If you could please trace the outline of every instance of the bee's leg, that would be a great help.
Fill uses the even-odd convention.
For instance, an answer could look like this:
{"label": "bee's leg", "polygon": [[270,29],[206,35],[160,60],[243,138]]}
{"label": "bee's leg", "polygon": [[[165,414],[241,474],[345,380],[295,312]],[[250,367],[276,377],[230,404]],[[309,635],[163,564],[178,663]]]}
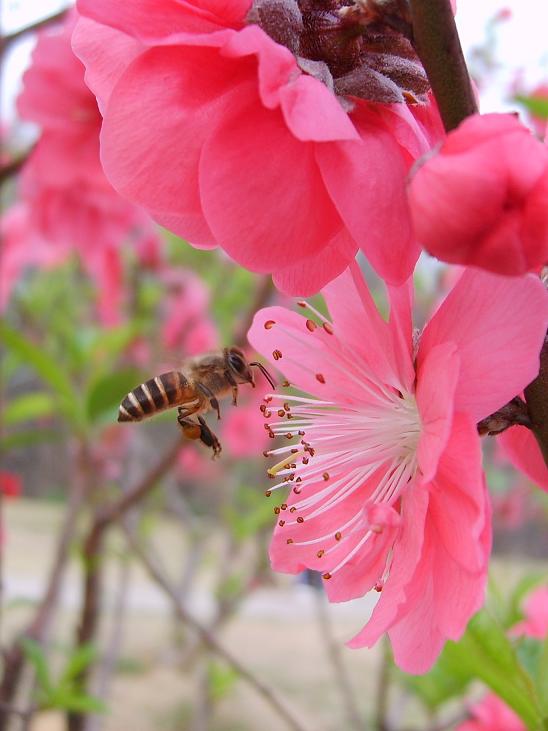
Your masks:
{"label": "bee's leg", "polygon": [[220,413],[220,409],[218,401],[213,393],[208,387],[203,384],[198,382],[196,385],[209,400],[212,409],[217,412],[218,419],[221,419]]}
{"label": "bee's leg", "polygon": [[186,438],[194,440],[199,440],[206,446],[212,448],[213,452],[213,459],[219,456],[222,449],[221,445],[217,437],[209,428],[201,416],[198,417],[199,423],[196,422],[189,418],[178,416],[178,422]]}
{"label": "bee's leg", "polygon": [[227,369],[224,373],[225,378],[230,384],[232,388],[232,396],[233,394],[232,404],[237,407],[238,385],[231,373]]}
{"label": "bee's leg", "polygon": [[202,416],[198,416],[198,420],[202,429],[200,437],[201,441],[207,446],[212,448],[213,452],[212,460],[219,456],[222,450],[222,447],[218,438],[211,430],[207,425],[205,421]]}

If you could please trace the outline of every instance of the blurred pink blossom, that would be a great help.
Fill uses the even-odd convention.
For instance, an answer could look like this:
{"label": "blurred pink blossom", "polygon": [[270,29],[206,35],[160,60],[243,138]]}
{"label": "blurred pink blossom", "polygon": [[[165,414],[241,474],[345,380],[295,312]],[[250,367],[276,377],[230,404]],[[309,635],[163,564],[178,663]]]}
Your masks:
{"label": "blurred pink blossom", "polygon": [[10,498],[16,498],[20,496],[22,492],[22,481],[21,476],[11,471],[1,470],[0,473],[0,496]]}
{"label": "blurred pink blossom", "polygon": [[438,152],[427,160],[412,178],[409,189],[409,198],[416,234],[419,241],[432,255],[451,263],[478,266],[493,272],[508,275],[521,275],[528,271],[538,271],[548,260],[548,150],[513,115],[489,114],[469,116],[457,129],[450,133]]}
{"label": "blurred pink blossom", "polygon": [[[285,293],[311,294],[343,271],[360,247],[380,274],[389,281],[400,283],[410,275],[419,253],[412,231],[405,193],[405,178],[412,162],[426,152],[443,134],[438,112],[426,93],[429,85],[408,41],[396,31],[370,31],[372,45],[383,42],[383,54],[351,51],[336,25],[342,23],[339,11],[327,14],[341,58],[321,33],[307,32],[326,15],[323,3],[281,3],[276,0],[237,0],[231,3],[201,0],[191,3],[139,0],[124,4],[111,0],[79,0],[78,8],[82,15],[73,38],[74,48],[87,67],[86,80],[98,98],[104,119],[101,139],[103,164],[110,181],[120,193],[144,207],[161,223],[201,249],[220,245],[235,261],[253,271],[273,273],[276,284]],[[363,43],[358,33],[354,43]]]}
{"label": "blurred pink blossom", "polygon": [[396,662],[405,672],[420,673],[431,667],[447,638],[459,639],[471,615],[482,605],[490,544],[490,510],[484,482],[476,422],[504,404],[535,376],[548,313],[548,294],[535,276],[511,279],[467,269],[424,328],[416,351],[412,336],[410,283],[389,290],[391,309],[388,323],[380,316],[356,264],[322,291],[333,321],[326,321],[309,304],[301,303],[308,318],[276,306],[259,311],[248,336],[251,344],[297,388],[313,396],[274,395],[264,407],[268,430],[274,435],[298,437],[299,441],[270,451],[282,459],[269,473],[282,479],[269,490],[293,487],[281,509],[270,552],[274,569],[294,573],[307,568],[322,572],[330,601],[347,601],[375,588],[382,591],[370,621],[349,644],[353,647],[372,646],[386,630],[390,636]]}
{"label": "blurred pink blossom", "polygon": [[525,636],[543,640],[548,637],[548,586],[541,586],[532,592],[526,599],[523,610],[524,620],[515,625],[509,633],[513,636]]}
{"label": "blurred pink blossom", "polygon": [[456,731],[526,731],[526,727],[519,717],[497,696],[492,693],[488,693],[482,700],[472,706],[470,710],[471,719],[458,726]]}
{"label": "blurred pink blossom", "polygon": [[522,426],[512,426],[497,437],[497,441],[502,453],[513,465],[517,469],[524,473],[532,482],[543,490],[548,491],[548,470],[539,446],[531,430]]}
{"label": "blurred pink blossom", "polygon": [[18,202],[6,211],[0,220],[0,238],[1,242],[0,259],[0,311],[4,310],[12,293],[14,287],[28,268],[38,267],[43,268],[54,266],[65,259],[68,252],[61,246],[54,247],[40,236],[30,224],[30,215],[28,204]]}
{"label": "blurred pink blossom", "polygon": [[70,41],[76,18],[76,13],[70,13],[64,23],[40,32],[30,67],[24,74],[22,91],[17,100],[17,107],[21,117],[34,122],[40,127],[40,136],[22,172],[19,193],[29,212],[29,226],[53,248],[77,252],[85,268],[97,285],[100,317],[107,324],[113,324],[118,320],[122,301],[122,264],[119,251],[120,244],[130,240],[150,239],[155,237],[151,221],[142,210],[122,199],[114,190],[103,173],[99,156],[99,136],[101,119],[95,98],[84,83],[84,68],[72,51]]}

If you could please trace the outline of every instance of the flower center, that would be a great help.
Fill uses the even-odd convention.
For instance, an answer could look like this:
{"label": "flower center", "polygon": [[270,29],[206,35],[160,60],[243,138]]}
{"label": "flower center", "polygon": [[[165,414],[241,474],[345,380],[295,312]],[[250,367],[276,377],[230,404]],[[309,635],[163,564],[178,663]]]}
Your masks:
{"label": "flower center", "polygon": [[[350,550],[338,567],[330,567],[327,578],[349,561],[360,547],[382,532],[386,526],[393,526],[398,522],[402,495],[417,474],[417,451],[422,428],[415,396],[381,381],[361,359],[338,339],[332,325],[308,303],[299,303],[323,321],[324,329],[333,340],[329,358],[330,380],[353,385],[350,397],[341,388],[341,398],[334,397],[332,389],[326,399],[295,395],[271,394],[261,408],[267,421],[265,427],[271,437],[284,436],[293,443],[265,452],[265,456],[279,456],[282,460],[268,469],[269,477],[282,480],[267,490],[267,495],[278,489],[290,486],[296,496],[287,515],[279,518],[279,525],[290,527],[324,517],[325,523],[331,525],[333,515],[340,521],[330,534],[324,534],[321,523],[317,523],[319,535],[303,541],[291,538],[289,542],[300,545],[333,543],[330,547],[320,549],[322,558],[347,540]],[[323,373],[315,373],[319,392],[327,381]],[[281,328],[286,336],[295,336],[282,325],[268,322],[264,326]],[[312,333],[319,326],[307,319],[307,327]],[[274,511],[279,514],[288,507],[285,503]],[[282,356],[289,361],[288,353]]]}
{"label": "flower center", "polygon": [[316,77],[341,96],[353,96],[367,100],[387,103],[404,102],[416,103],[424,100],[429,88],[427,77],[408,38],[410,26],[397,0],[255,0],[246,22],[257,24],[276,42],[288,48],[295,56],[302,71]]}

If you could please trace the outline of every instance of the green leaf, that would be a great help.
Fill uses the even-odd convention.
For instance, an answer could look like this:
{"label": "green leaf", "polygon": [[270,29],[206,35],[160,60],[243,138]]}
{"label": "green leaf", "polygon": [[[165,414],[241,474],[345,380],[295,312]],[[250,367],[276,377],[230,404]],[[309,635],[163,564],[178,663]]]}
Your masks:
{"label": "green leaf", "polygon": [[541,573],[525,575],[518,583],[512,592],[505,617],[505,627],[508,628],[515,624],[523,618],[523,612],[521,608],[525,597],[537,586],[541,584],[545,579],[545,574]]}
{"label": "green leaf", "polygon": [[63,371],[60,363],[49,355],[42,349],[11,328],[5,323],[0,323],[0,340],[7,348],[18,356],[25,364],[30,366],[54,392],[58,398],[59,410],[74,423],[80,423],[79,415],[79,398],[70,381]]}
{"label": "green leaf", "polygon": [[548,119],[548,99],[536,97],[517,95],[514,100],[521,104],[534,116],[544,119]]}
{"label": "green leaf", "polygon": [[238,678],[238,674],[233,669],[215,662],[211,662],[208,666],[208,680],[209,690],[212,700],[218,701],[224,698],[229,694]]}
{"label": "green leaf", "polygon": [[482,681],[488,686],[516,712],[525,723],[528,729],[536,730],[542,727],[542,717],[532,680],[520,664],[516,654],[502,627],[483,609],[472,619],[463,638],[458,643],[448,642],[446,646],[446,654],[449,665],[456,672],[464,672]]}
{"label": "green leaf", "polygon": [[24,394],[13,399],[5,406],[3,414],[4,424],[8,426],[20,423],[50,416],[55,412],[55,401],[51,394],[40,392]]}
{"label": "green leaf", "polygon": [[536,684],[538,696],[541,700],[541,708],[543,713],[545,725],[548,729],[548,644],[548,638],[547,636],[543,642],[537,669]]}
{"label": "green leaf", "polygon": [[47,660],[42,647],[33,639],[25,637],[21,640],[21,644],[24,654],[35,670],[38,685],[41,692],[47,695],[51,692],[53,687]]}
{"label": "green leaf", "polygon": [[58,688],[49,696],[48,703],[49,707],[80,713],[103,713],[107,710],[104,702],[97,698],[72,691],[68,688]]}
{"label": "green leaf", "polygon": [[112,421],[116,422],[118,406],[128,392],[139,384],[142,380],[140,372],[134,368],[127,368],[113,373],[103,374],[98,377],[90,384],[86,396],[86,411],[88,418],[91,423]]}
{"label": "green leaf", "polygon": [[14,449],[23,448],[41,443],[56,441],[62,438],[62,434],[56,431],[49,429],[31,429],[27,430],[18,431],[12,434],[4,436],[0,438],[0,451],[7,452]]}
{"label": "green leaf", "polygon": [[465,689],[474,677],[468,669],[454,663],[448,655],[447,644],[434,667],[426,675],[412,676],[401,672],[399,676],[404,685],[414,692],[432,712],[452,698],[462,695]]}
{"label": "green leaf", "polygon": [[87,644],[76,649],[71,655],[61,676],[60,683],[65,684],[73,680],[78,679],[79,675],[97,658],[97,650],[95,646],[91,644]]}

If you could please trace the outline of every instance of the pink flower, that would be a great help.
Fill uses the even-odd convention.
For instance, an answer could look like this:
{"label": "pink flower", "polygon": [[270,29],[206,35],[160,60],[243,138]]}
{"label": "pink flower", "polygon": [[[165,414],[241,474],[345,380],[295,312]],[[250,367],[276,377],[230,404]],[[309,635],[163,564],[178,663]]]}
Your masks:
{"label": "pink flower", "polygon": [[[311,294],[343,271],[360,247],[380,274],[389,281],[400,283],[410,275],[419,253],[411,228],[404,187],[407,169],[443,135],[438,113],[429,99],[426,77],[407,39],[382,25],[367,29],[349,15],[345,2],[326,14],[323,2],[302,3],[274,0],[239,0],[229,3],[201,0],[189,3],[101,0],[79,0],[78,7],[83,16],[73,36],[74,48],[87,67],[86,79],[98,98],[104,119],[101,139],[103,164],[110,181],[120,193],[147,209],[158,221],[202,249],[220,246],[236,261],[252,271],[273,273],[277,286],[287,293]],[[345,33],[362,28],[349,46]]]}
{"label": "pink flower", "polygon": [[95,98],[84,83],[84,68],[72,51],[70,41],[76,18],[75,13],[70,13],[64,23],[40,33],[32,58],[32,64],[24,75],[22,92],[16,101],[20,116],[39,125],[42,133],[21,174],[19,194],[32,213],[31,223],[36,234],[49,241],[52,246],[70,251],[76,251],[89,275],[96,281],[99,299],[100,318],[109,325],[118,320],[122,297],[121,284],[122,266],[119,253],[120,244],[128,240],[154,237],[151,221],[143,211],[130,204],[116,193],[103,173],[99,156],[99,137],[101,118]]}
{"label": "pink flower", "polygon": [[472,706],[470,712],[472,719],[458,726],[457,731],[526,731],[526,727],[519,717],[497,696],[490,692],[479,702]]}
{"label": "pink flower", "polygon": [[45,268],[56,265],[66,258],[67,252],[61,247],[56,247],[38,235],[30,224],[31,212],[25,203],[16,203],[4,213],[0,221],[1,253],[0,280],[0,311],[5,309],[15,286],[28,268],[37,267]]}
{"label": "pink flower", "polygon": [[515,467],[522,472],[536,485],[542,489],[548,491],[548,470],[539,446],[533,434],[528,428],[520,426],[514,426],[504,432],[497,437],[497,441],[504,455]]}
{"label": "pink flower", "polygon": [[378,312],[356,264],[322,291],[333,320],[328,322],[304,302],[306,318],[276,306],[259,311],[248,336],[252,345],[275,365],[295,387],[313,396],[273,395],[266,406],[267,429],[272,435],[295,436],[301,441],[270,451],[282,461],[268,472],[283,479],[269,489],[293,488],[281,507],[270,553],[274,569],[294,573],[308,568],[322,572],[330,601],[348,601],[375,588],[382,592],[370,620],[350,643],[352,647],[372,646],[386,630],[389,634],[397,664],[407,672],[422,673],[432,665],[447,638],[459,639],[469,618],[483,603],[490,539],[490,511],[483,476],[476,422],[503,405],[536,375],[548,314],[548,296],[538,278],[509,279],[467,269],[423,330],[415,353],[412,336],[410,283],[389,290],[391,313],[387,323]]}
{"label": "pink flower", "polygon": [[22,480],[19,474],[4,470],[3,469],[0,473],[0,496],[11,498],[16,498],[20,496],[22,491]]}
{"label": "pink flower", "polygon": [[528,597],[525,603],[524,610],[525,619],[514,626],[509,634],[515,636],[525,636],[543,640],[548,636],[548,586],[541,586],[532,592]]}
{"label": "pink flower", "polygon": [[447,137],[439,152],[426,161],[412,179],[409,189],[409,200],[417,239],[432,255],[451,263],[477,266],[500,274],[521,275],[529,271],[538,271],[548,260],[548,150],[512,115],[491,114],[470,116]]}

